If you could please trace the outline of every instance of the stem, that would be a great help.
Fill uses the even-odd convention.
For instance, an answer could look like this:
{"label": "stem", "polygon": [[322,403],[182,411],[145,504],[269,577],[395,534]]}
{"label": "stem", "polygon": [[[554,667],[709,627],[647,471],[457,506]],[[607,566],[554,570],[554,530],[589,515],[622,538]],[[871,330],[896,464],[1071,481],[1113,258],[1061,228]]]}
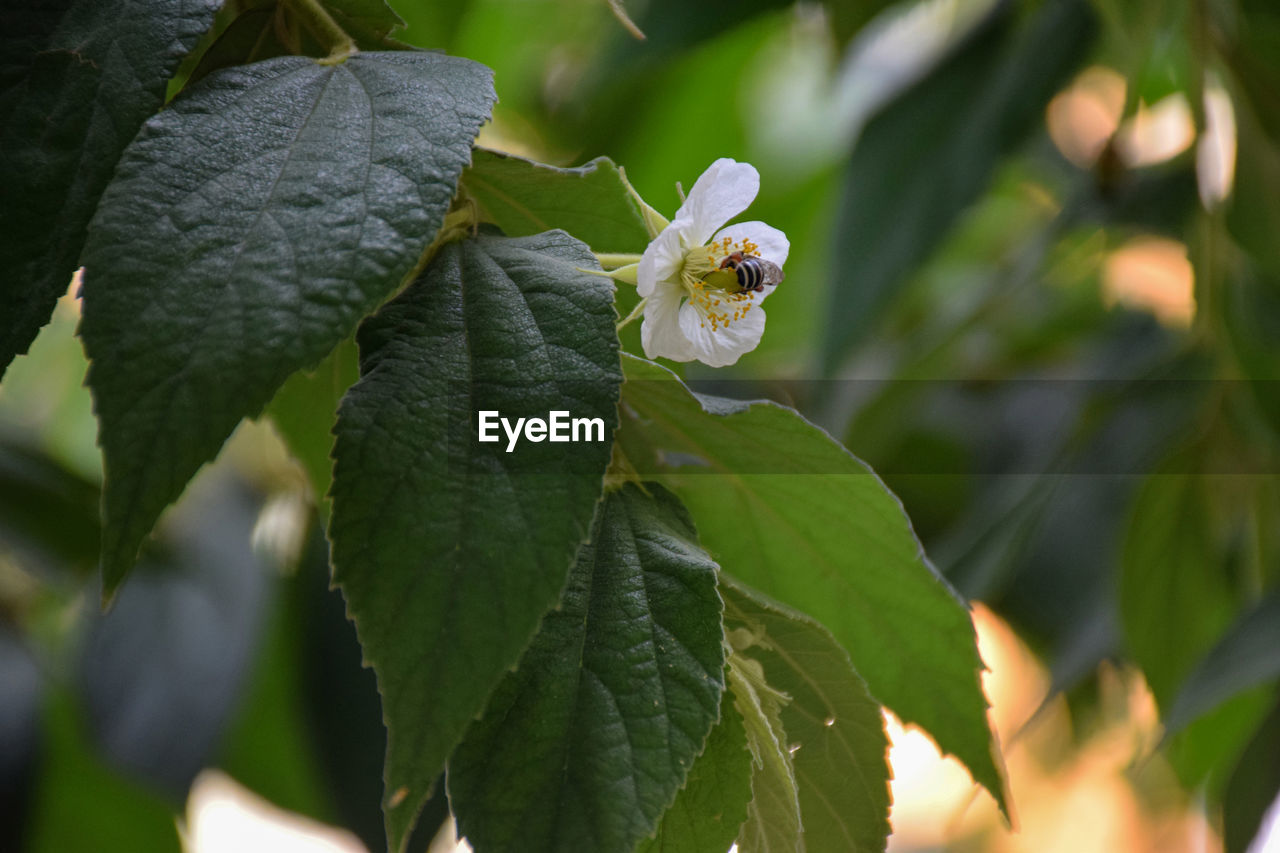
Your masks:
{"label": "stem", "polygon": [[318,0],[285,0],[286,4],[302,21],[307,28],[329,51],[328,56],[320,62],[323,64],[336,64],[340,63],[358,51],[355,42],[340,26]]}
{"label": "stem", "polygon": [[642,314],[648,298],[642,298],[627,316],[616,325],[616,330],[619,331]]}
{"label": "stem", "polygon": [[610,253],[596,253],[595,257],[600,262],[601,266],[607,269],[612,269],[640,262],[642,256],[638,254],[634,254],[622,253],[618,254]]}
{"label": "stem", "polygon": [[608,3],[614,15],[627,31],[636,39],[642,41],[646,39],[645,35],[627,14],[622,5],[621,0],[608,0]]}

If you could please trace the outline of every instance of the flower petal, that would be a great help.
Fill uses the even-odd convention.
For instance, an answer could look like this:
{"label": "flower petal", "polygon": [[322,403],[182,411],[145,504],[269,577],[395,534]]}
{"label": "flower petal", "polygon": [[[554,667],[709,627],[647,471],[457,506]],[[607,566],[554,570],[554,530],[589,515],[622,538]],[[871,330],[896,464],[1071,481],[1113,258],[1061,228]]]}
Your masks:
{"label": "flower petal", "polygon": [[641,330],[641,343],[647,358],[665,357],[677,361],[691,361],[697,357],[691,343],[682,331],[679,317],[684,290],[682,286],[664,280],[648,295]]}
{"label": "flower petal", "polygon": [[713,163],[698,179],[676,215],[676,220],[685,219],[692,223],[687,235],[688,247],[704,245],[717,229],[747,208],[757,195],[760,182],[758,171],[748,163],[739,163],[729,158],[721,158]]}
{"label": "flower petal", "polygon": [[734,364],[742,354],[751,351],[758,346],[765,328],[765,313],[757,301],[751,311],[729,324],[713,328],[704,315],[693,303],[687,303],[679,310],[679,325],[682,335],[687,338],[691,353],[690,358],[694,358],[712,367],[722,367]]}
{"label": "flower petal", "polygon": [[677,218],[653,240],[644,251],[637,269],[637,292],[642,297],[650,296],[658,282],[678,280],[680,270],[683,264],[686,246],[683,238],[690,228],[690,220]]}
{"label": "flower petal", "polygon": [[789,242],[784,232],[759,221],[748,221],[727,226],[716,233],[710,242],[715,243],[728,236],[734,242],[740,242],[745,239],[755,243],[761,257],[772,262],[780,267],[784,266],[789,253]]}

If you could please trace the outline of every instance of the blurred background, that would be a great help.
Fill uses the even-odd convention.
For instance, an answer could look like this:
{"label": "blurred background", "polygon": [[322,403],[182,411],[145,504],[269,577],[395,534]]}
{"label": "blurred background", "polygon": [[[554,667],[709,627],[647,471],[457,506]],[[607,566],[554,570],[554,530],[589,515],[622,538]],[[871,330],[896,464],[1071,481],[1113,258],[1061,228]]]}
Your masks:
{"label": "blurred background", "polygon": [[[1270,0],[1044,0],[1040,2],[831,0],[827,2],[628,0],[624,9],[647,39],[637,40],[605,0],[398,0],[405,42],[476,59],[494,69],[500,102],[479,144],[563,166],[612,157],[648,202],[670,217],[697,176],[718,156],[752,162],[761,173],[761,194],[746,215],[783,229],[793,248],[759,348],[725,371],[685,366],[685,378],[732,397],[769,397],[795,406],[873,466],[901,498],[933,562],[974,605],[994,723],[1004,747],[1018,831],[1011,831],[961,766],[891,719],[894,851],[1280,851],[1280,704],[1280,9]],[[164,520],[160,536],[108,615],[97,610],[97,504],[101,473],[72,287],[30,353],[11,365],[0,398],[0,850],[375,850],[384,847],[379,809],[383,736],[374,685],[328,577],[321,504],[267,419],[245,425]],[[271,413],[325,424],[351,376],[348,357],[286,387]],[[412,849],[454,849],[444,801],[428,804]],[[231,3],[223,19],[274,9],[274,2]],[[640,352],[635,325],[623,345]]]}

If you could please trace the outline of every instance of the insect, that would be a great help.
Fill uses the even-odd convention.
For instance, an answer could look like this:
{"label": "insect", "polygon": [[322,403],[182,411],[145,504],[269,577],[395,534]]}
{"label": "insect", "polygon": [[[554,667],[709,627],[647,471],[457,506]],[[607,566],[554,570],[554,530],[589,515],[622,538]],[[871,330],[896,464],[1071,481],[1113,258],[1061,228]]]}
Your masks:
{"label": "insect", "polygon": [[720,269],[727,269],[735,272],[740,292],[763,292],[765,286],[776,285],[784,279],[783,271],[774,263],[752,255],[745,255],[741,252],[733,252],[721,262]]}

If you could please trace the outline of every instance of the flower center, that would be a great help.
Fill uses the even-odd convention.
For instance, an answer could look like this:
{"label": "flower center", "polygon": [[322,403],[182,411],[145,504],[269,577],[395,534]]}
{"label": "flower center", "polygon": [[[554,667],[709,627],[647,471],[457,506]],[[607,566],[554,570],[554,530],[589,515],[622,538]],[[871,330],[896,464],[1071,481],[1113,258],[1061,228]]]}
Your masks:
{"label": "flower center", "polygon": [[736,252],[746,256],[760,257],[759,246],[748,239],[737,240],[725,237],[718,241],[688,250],[681,273],[681,280],[687,291],[687,301],[695,307],[701,316],[701,327],[717,332],[728,327],[746,315],[754,305],[756,295],[755,291],[741,291],[735,269],[720,268],[723,261]]}
{"label": "flower center", "polygon": [[736,240],[727,236],[720,240],[707,245],[690,249],[685,253],[685,261],[681,271],[681,279],[687,291],[692,294],[694,287],[697,283],[703,283],[707,289],[719,290],[733,292],[738,290],[737,277],[730,269],[719,275],[723,261],[736,252],[746,256],[760,257],[759,246],[749,239]]}

